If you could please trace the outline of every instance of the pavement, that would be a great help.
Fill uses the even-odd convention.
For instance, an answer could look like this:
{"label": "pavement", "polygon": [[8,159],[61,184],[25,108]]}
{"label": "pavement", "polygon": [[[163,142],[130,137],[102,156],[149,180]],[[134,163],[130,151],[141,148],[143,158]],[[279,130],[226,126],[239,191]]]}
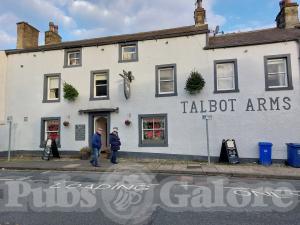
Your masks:
{"label": "pavement", "polygon": [[115,165],[111,164],[103,155],[100,161],[100,167],[92,167],[89,160],[83,160],[72,158],[50,159],[49,161],[45,161],[39,158],[14,158],[9,162],[5,159],[0,159],[0,169],[5,170],[27,170],[60,171],[84,171],[107,172],[119,172],[126,171],[150,173],[162,173],[188,175],[224,176],[237,177],[270,178],[268,179],[291,179],[300,180],[300,168],[294,168],[279,164],[274,164],[268,167],[262,166],[255,163],[249,164],[243,164],[231,165],[215,163],[208,165],[207,162],[182,161],[174,160],[147,159],[125,158],[119,158],[119,164]]}

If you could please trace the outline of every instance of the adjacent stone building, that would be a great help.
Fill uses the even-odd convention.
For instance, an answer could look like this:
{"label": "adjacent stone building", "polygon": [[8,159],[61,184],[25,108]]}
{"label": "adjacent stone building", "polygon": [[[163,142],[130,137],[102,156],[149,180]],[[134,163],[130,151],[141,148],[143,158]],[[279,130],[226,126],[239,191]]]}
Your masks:
{"label": "adjacent stone building", "polygon": [[[0,113],[13,117],[13,151],[34,151],[39,155],[47,138],[57,139],[60,151],[74,152],[89,144],[90,138],[97,127],[102,127],[105,131],[103,138],[103,149],[107,148],[109,131],[115,126],[119,128],[122,145],[122,154],[163,157],[176,157],[200,158],[207,157],[205,125],[202,115],[211,115],[213,120],[209,121],[211,154],[215,158],[219,157],[222,140],[235,138],[241,159],[258,159],[258,141],[269,141],[273,143],[273,159],[282,160],[286,158],[286,142],[300,142],[300,116],[299,42],[300,34],[298,15],[298,5],[289,1],[280,1],[280,11],[277,17],[277,27],[261,30],[213,36],[206,23],[205,10],[199,0],[194,13],[195,25],[163,30],[69,42],[61,42],[57,27],[51,22],[43,47],[34,45],[37,33],[29,24],[22,23],[23,28],[20,32],[18,23],[18,44],[17,49],[5,51],[0,57],[6,63],[7,71],[0,69],[0,80],[6,76],[5,101],[0,103]],[[193,70],[201,73],[206,83],[204,88],[199,95],[189,95],[185,90],[185,82]],[[78,90],[79,96],[73,103],[63,98],[63,82],[71,84]],[[8,126],[0,126],[0,150],[4,152],[7,148]],[[130,82],[120,76],[124,70],[132,72],[134,79]],[[32,34],[23,34],[26,30]],[[0,94],[0,100],[3,95],[3,90]],[[32,41],[28,41],[28,37],[32,37]]]}

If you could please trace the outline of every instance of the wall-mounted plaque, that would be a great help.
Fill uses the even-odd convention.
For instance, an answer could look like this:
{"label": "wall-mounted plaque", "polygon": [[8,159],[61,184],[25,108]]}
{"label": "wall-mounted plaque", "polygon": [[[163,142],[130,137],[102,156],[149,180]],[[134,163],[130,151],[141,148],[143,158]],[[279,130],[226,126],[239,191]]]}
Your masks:
{"label": "wall-mounted plaque", "polygon": [[75,141],[85,141],[85,133],[86,133],[85,129],[85,125],[75,125]]}

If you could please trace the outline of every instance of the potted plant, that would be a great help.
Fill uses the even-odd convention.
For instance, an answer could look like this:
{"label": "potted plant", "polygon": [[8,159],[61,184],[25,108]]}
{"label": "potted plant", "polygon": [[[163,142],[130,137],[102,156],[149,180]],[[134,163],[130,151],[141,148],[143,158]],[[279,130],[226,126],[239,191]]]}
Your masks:
{"label": "potted plant", "polygon": [[64,93],[64,98],[70,101],[75,101],[79,94],[77,90],[72,85],[65,82],[64,83],[63,89]]}
{"label": "potted plant", "polygon": [[84,147],[80,149],[80,156],[81,160],[88,160],[90,157],[91,153],[91,149],[88,147]]}
{"label": "potted plant", "polygon": [[67,127],[70,125],[69,121],[64,121],[63,124],[66,128]]}
{"label": "potted plant", "polygon": [[129,120],[125,120],[125,124],[126,126],[130,126],[131,125],[131,121]]}
{"label": "potted plant", "polygon": [[186,82],[186,86],[185,89],[190,95],[194,95],[200,93],[202,89],[203,89],[205,85],[205,81],[202,76],[199,72],[194,70],[194,71],[191,72],[189,77],[188,78]]}

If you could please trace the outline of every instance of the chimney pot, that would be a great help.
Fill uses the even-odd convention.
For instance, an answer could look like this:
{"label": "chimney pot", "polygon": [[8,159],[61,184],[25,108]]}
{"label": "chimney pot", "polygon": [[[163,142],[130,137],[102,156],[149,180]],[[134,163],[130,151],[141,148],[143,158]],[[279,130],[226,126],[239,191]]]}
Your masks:
{"label": "chimney pot", "polygon": [[194,12],[195,26],[201,26],[205,24],[206,16],[206,12],[204,8],[202,6],[202,0],[197,0],[196,3],[196,8]]}
{"label": "chimney pot", "polygon": [[49,31],[46,31],[45,34],[45,45],[48,45],[61,43],[61,39],[62,39],[60,35],[58,33],[58,25],[56,25],[52,22],[49,22]]}
{"label": "chimney pot", "polygon": [[298,10],[298,4],[296,3],[292,3],[291,0],[281,0],[279,3],[280,7],[280,11],[276,18],[277,26],[279,28],[293,28],[298,25],[299,25]]}

